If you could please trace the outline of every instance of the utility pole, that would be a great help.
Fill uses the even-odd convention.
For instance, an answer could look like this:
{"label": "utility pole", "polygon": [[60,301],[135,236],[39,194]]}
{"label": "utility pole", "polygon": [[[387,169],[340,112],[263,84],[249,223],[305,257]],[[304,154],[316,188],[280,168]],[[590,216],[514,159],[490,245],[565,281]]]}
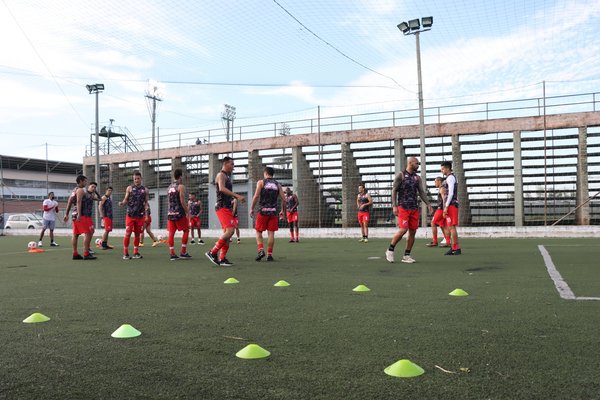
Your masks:
{"label": "utility pole", "polygon": [[148,85],[145,96],[147,100],[147,104],[151,119],[152,127],[152,137],[151,150],[155,150],[155,132],[156,116],[157,102],[163,101],[163,93],[161,88],[158,82],[152,80],[148,80]]}

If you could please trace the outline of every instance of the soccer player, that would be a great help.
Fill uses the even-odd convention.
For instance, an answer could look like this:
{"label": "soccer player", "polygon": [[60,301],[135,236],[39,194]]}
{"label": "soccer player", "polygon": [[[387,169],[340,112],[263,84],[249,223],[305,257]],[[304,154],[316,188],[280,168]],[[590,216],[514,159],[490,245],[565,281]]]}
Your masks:
{"label": "soccer player", "polygon": [[[73,224],[73,234],[72,238],[73,260],[78,260],[82,259],[87,260],[93,260],[97,258],[94,255],[90,253],[90,246],[93,230],[92,212],[93,208],[94,194],[88,190],[86,190],[87,178],[80,174],[76,179],[78,187],[75,193],[76,202],[75,217]],[[79,254],[77,249],[78,245],[78,238],[82,233],[84,236],[84,253],[83,257]]]}
{"label": "soccer player", "polygon": [[275,261],[272,255],[274,246],[274,237],[279,225],[277,209],[278,198],[281,198],[281,210],[279,213],[279,218],[283,219],[284,215],[283,206],[286,202],[286,198],[282,186],[273,178],[274,172],[273,167],[266,167],[263,173],[264,179],[258,181],[255,193],[252,201],[250,215],[254,218],[254,209],[258,201],[259,208],[255,223],[256,237],[258,252],[255,261],[260,261],[265,255],[263,239],[263,232],[268,231],[268,237],[266,259],[268,261]]}
{"label": "soccer player", "polygon": [[366,243],[368,242],[368,227],[370,215],[370,209],[373,203],[372,198],[365,186],[361,183],[358,187],[358,193],[356,202],[358,210],[358,222],[360,223],[362,238],[358,241]]}
{"label": "soccer player", "polygon": [[411,256],[411,250],[414,243],[416,231],[419,223],[418,195],[427,205],[430,213],[434,212],[433,211],[428,199],[420,177],[417,173],[420,163],[416,157],[410,157],[407,161],[407,165],[406,169],[398,174],[394,181],[392,191],[392,208],[393,212],[398,218],[398,223],[399,229],[393,237],[385,255],[388,262],[394,263],[394,250],[396,245],[408,231],[407,241],[404,255],[401,261],[405,263],[414,263],[415,261]]}
{"label": "soccer player", "polygon": [[228,266],[234,265],[226,257],[229,246],[229,240],[233,235],[235,228],[232,207],[232,199],[235,198],[241,203],[245,203],[245,197],[232,191],[233,187],[231,179],[231,174],[234,168],[234,162],[233,158],[227,156],[222,159],[222,168],[215,178],[215,183],[217,194],[217,201],[215,207],[216,213],[224,232],[218,240],[213,248],[204,255],[215,265]]}
{"label": "soccer player", "polygon": [[[188,210],[185,198],[185,187],[182,183],[183,179],[183,173],[181,169],[175,169],[173,174],[174,180],[168,188],[168,242],[171,262],[180,258],[187,259],[191,258],[187,251],[187,246],[189,231]],[[174,238],[176,231],[183,231],[182,239],[181,252],[179,256],[176,255],[174,249]]]}
{"label": "soccer player", "polygon": [[232,201],[232,207],[233,221],[235,229],[235,233],[237,238],[237,244],[241,243],[239,226],[238,207],[238,203],[237,199],[233,198]]}
{"label": "soccer player", "polygon": [[[286,190],[286,202],[287,220],[289,225],[290,233],[290,243],[295,242],[299,242],[299,237],[298,214],[298,209],[299,201],[297,195],[293,193],[292,189],[289,186]],[[295,231],[295,237],[293,236]]]}
{"label": "soccer player", "polygon": [[188,201],[187,205],[189,212],[189,228],[191,231],[191,239],[190,243],[193,244],[195,243],[194,236],[194,231],[196,228],[198,235],[198,245],[204,245],[205,243],[201,238],[201,222],[200,217],[202,210],[202,204],[201,200],[197,199],[196,193],[190,193],[188,196]]}
{"label": "soccer player", "polygon": [[[128,260],[132,258],[139,259],[144,258],[139,252],[140,235],[144,227],[144,223],[147,218],[148,208],[148,201],[149,195],[147,190],[142,184],[142,176],[139,171],[135,171],[133,177],[133,184],[127,187],[124,198],[119,204],[122,207],[127,205],[126,218],[126,230],[123,243],[123,259]],[[129,246],[132,232],[134,235],[134,251],[133,258],[129,254]]]}
{"label": "soccer player", "polygon": [[108,244],[108,238],[109,234],[113,229],[113,206],[111,197],[113,190],[112,186],[109,186],[106,190],[105,195],[102,196],[98,207],[100,215],[102,219],[104,226],[104,232],[102,238],[102,242],[101,247],[103,250],[112,249],[114,247]]}
{"label": "soccer player", "polygon": [[42,205],[43,207],[43,227],[39,238],[38,247],[42,247],[43,243],[42,241],[44,236],[45,230],[49,229],[50,242],[50,246],[54,247],[59,246],[54,240],[54,232],[56,221],[56,216],[59,210],[58,206],[58,202],[54,200],[55,198],[54,193],[50,192],[47,199],[44,200]]}
{"label": "soccer player", "polygon": [[461,249],[458,240],[458,234],[456,228],[458,224],[458,183],[455,176],[452,171],[452,161],[443,161],[441,164],[441,173],[447,177],[444,183],[447,189],[447,196],[444,205],[443,216],[446,220],[446,224],[450,232],[451,244],[451,248],[444,255],[461,255]]}
{"label": "soccer player", "polygon": [[153,242],[151,247],[157,247],[160,243],[160,242],[153,233],[151,229],[152,216],[151,215],[151,210],[150,206],[148,206],[147,213],[147,217],[144,222],[144,227],[141,233],[140,234],[140,240],[139,247],[144,247],[144,232],[146,232]]}
{"label": "soccer player", "polygon": [[[439,226],[445,239],[447,244],[450,243],[450,236],[449,232],[446,227],[445,219],[443,216],[443,212],[444,204],[446,196],[446,188],[444,184],[444,177],[435,177],[435,185],[438,190],[438,200],[437,207],[435,211],[431,222],[432,234],[432,242],[426,244],[427,247],[438,247],[438,226]],[[448,247],[449,244],[444,245],[439,247]]]}

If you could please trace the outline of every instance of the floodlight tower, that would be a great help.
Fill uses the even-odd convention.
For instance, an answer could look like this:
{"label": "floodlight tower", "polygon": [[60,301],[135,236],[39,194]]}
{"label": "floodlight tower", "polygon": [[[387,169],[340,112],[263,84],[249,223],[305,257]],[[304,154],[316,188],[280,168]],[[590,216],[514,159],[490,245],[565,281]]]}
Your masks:
{"label": "floodlight tower", "polygon": [[[431,30],[433,22],[433,16],[420,18],[422,20],[415,19],[400,23],[397,27],[405,36],[410,35],[415,35],[416,41],[417,64],[418,82],[419,123],[420,151],[421,174],[421,178],[426,189],[427,188],[426,171],[426,154],[425,139],[424,116],[423,96],[422,87],[421,61],[420,48],[420,33]],[[423,202],[421,213],[421,223],[422,227],[427,227],[427,210],[425,205]]]}
{"label": "floodlight tower", "polygon": [[105,89],[104,84],[96,83],[98,84],[94,84],[86,85],[86,89],[88,90],[89,94],[95,94],[95,181],[100,184],[99,147],[99,107],[98,103],[99,97],[99,93]]}
{"label": "floodlight tower", "polygon": [[230,135],[231,131],[231,139],[233,142],[233,123],[236,116],[236,107],[226,104],[224,105],[224,110],[222,113],[222,120],[226,122],[226,141],[229,141]]}
{"label": "floodlight tower", "polygon": [[163,87],[157,82],[153,80],[149,80],[145,93],[148,109],[151,118],[152,126],[152,141],[151,150],[155,150],[155,130],[156,116],[157,102],[163,101],[164,93]]}

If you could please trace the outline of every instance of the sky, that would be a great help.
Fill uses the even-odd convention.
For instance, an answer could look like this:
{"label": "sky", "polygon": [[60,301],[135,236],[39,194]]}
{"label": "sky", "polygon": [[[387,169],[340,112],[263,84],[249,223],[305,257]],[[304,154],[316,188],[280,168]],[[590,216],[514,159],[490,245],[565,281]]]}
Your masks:
{"label": "sky", "polygon": [[146,94],[149,87],[157,87],[162,101],[158,102],[156,124],[161,136],[222,128],[224,104],[236,106],[236,126],[314,118],[319,106],[323,115],[341,115],[417,108],[417,79],[415,35],[404,36],[396,26],[401,22],[432,15],[434,23],[431,30],[420,34],[424,107],[542,97],[544,81],[547,96],[600,92],[600,0],[506,0],[484,1],[406,0],[232,0],[227,2],[212,0],[145,1],[137,0],[0,0],[0,34],[2,38],[0,57],[0,124],[1,154],[81,163],[95,126],[95,96],[88,93],[85,84],[104,83],[105,89],[98,97],[100,126],[108,126],[112,118],[115,126],[124,127],[148,150],[152,129]]}

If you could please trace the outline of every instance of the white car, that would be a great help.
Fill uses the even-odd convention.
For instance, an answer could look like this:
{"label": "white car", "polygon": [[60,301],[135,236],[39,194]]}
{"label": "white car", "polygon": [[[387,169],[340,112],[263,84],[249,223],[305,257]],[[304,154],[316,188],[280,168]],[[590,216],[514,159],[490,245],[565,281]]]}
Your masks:
{"label": "white car", "polygon": [[4,229],[41,229],[43,225],[42,220],[34,214],[14,214],[9,216],[6,222]]}

